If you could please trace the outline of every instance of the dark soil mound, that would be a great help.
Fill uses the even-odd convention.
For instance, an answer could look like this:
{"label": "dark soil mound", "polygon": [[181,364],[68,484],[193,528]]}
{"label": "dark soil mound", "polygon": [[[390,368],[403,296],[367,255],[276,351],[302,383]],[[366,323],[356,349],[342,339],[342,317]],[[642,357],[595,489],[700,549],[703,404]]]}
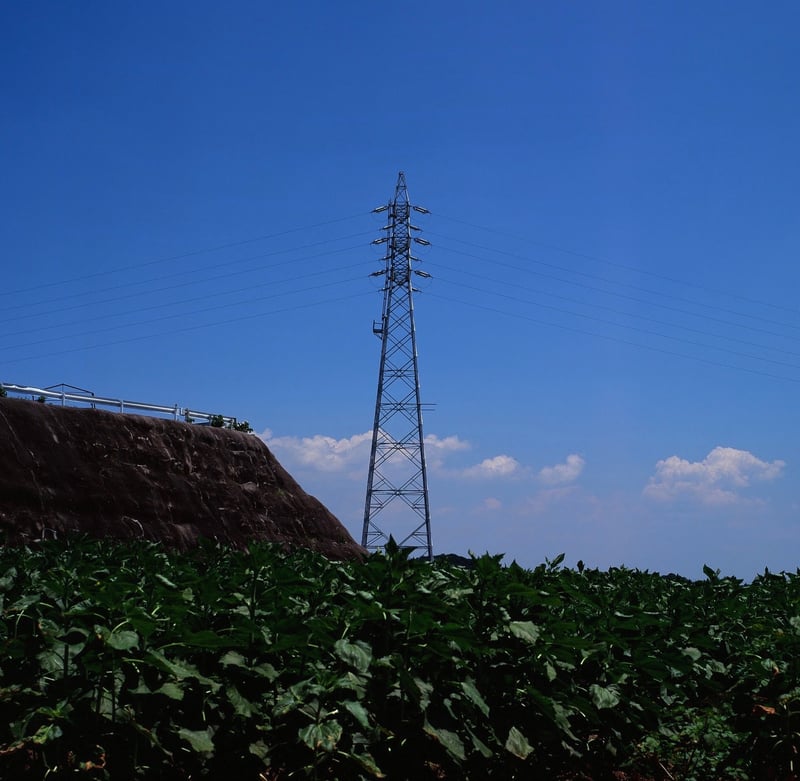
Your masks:
{"label": "dark soil mound", "polygon": [[242,548],[250,541],[269,541],[310,548],[332,558],[347,559],[361,557],[364,552],[343,526],[317,499],[305,493],[257,436],[212,427],[139,416],[42,404],[31,401],[0,398],[0,533],[12,545],[73,532],[120,539],[142,537],[184,550],[204,537]]}

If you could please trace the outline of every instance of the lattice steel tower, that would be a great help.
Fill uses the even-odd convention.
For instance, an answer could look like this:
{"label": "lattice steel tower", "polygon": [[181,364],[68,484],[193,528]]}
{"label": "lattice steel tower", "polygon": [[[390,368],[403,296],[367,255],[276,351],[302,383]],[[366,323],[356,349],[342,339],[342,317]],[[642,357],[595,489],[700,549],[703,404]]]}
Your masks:
{"label": "lattice steel tower", "polygon": [[[391,534],[400,546],[421,550],[428,559],[432,558],[431,527],[423,433],[423,426],[413,305],[413,276],[430,277],[427,273],[411,266],[420,260],[411,253],[412,243],[428,245],[428,241],[412,234],[421,230],[410,222],[411,211],[426,214],[428,209],[410,205],[404,173],[400,171],[393,200],[387,205],[376,208],[374,212],[389,212],[384,236],[372,243],[386,246],[385,267],[371,276],[384,276],[382,317],[380,323],[373,323],[373,332],[381,338],[381,355],[363,526],[362,545],[369,550],[381,549]],[[397,500],[404,504],[410,519],[385,509]]]}

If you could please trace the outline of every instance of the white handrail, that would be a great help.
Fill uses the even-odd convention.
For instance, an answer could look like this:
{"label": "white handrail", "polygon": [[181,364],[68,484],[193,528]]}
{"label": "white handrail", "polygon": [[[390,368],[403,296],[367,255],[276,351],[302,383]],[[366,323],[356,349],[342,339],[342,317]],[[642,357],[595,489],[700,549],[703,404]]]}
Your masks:
{"label": "white handrail", "polygon": [[66,406],[66,402],[85,404],[92,407],[101,406],[115,408],[122,412],[132,410],[172,415],[174,420],[182,418],[188,422],[198,422],[209,423],[213,420],[221,420],[224,426],[231,427],[237,425],[237,418],[230,416],[226,416],[184,408],[176,404],[172,406],[151,404],[129,400],[100,397],[88,394],[69,393],[33,387],[6,383],[0,383],[0,388],[11,394],[23,396],[29,396],[39,399],[52,399],[61,401],[61,406]]}

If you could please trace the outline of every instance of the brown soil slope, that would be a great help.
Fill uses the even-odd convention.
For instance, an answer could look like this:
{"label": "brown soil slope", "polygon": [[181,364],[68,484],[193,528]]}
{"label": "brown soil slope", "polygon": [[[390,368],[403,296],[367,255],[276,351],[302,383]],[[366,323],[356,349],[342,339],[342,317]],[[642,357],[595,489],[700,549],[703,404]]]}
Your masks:
{"label": "brown soil slope", "polygon": [[71,532],[122,539],[142,537],[184,550],[202,537],[241,547],[256,539],[312,548],[332,558],[351,559],[364,554],[340,522],[315,498],[305,493],[257,436],[206,426],[88,409],[64,408],[23,400],[0,398],[0,535],[13,544]]}

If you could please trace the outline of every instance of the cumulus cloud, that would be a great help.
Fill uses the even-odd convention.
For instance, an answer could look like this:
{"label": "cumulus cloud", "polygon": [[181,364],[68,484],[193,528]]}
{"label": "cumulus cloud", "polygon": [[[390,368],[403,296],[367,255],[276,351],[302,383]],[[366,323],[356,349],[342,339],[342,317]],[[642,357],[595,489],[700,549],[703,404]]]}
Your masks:
{"label": "cumulus cloud", "polygon": [[517,474],[521,471],[521,466],[517,460],[510,456],[503,454],[494,457],[485,459],[478,464],[467,468],[462,471],[462,476],[469,478],[487,478],[508,477]]}
{"label": "cumulus cloud", "polygon": [[260,436],[280,459],[325,472],[337,472],[344,471],[356,464],[363,464],[368,461],[371,438],[371,431],[339,439],[318,434],[308,437],[299,437],[291,436],[273,437],[271,431],[267,430]]}
{"label": "cumulus cloud", "polygon": [[427,434],[424,438],[426,453],[432,450],[439,452],[450,452],[470,449],[470,443],[461,439],[457,436],[453,435],[441,438],[433,434]]}
{"label": "cumulus cloud", "polygon": [[582,472],[585,465],[585,461],[580,455],[574,454],[569,454],[564,463],[554,465],[542,468],[538,474],[538,479],[543,483],[547,485],[562,485],[572,482],[577,479]]}
{"label": "cumulus cloud", "polygon": [[502,502],[498,499],[494,497],[486,497],[483,502],[483,509],[494,511],[502,508]]}
{"label": "cumulus cloud", "polygon": [[739,489],[746,488],[754,482],[764,482],[776,479],[782,475],[786,462],[779,460],[768,462],[761,460],[748,451],[717,446],[700,462],[691,462],[674,455],[657,462],[655,474],[651,477],[643,492],[647,496],[658,501],[668,501],[680,498],[692,498],[709,505],[730,504],[740,499]]}
{"label": "cumulus cloud", "polygon": [[[305,437],[289,436],[274,436],[272,431],[267,429],[259,436],[275,453],[281,461],[329,473],[344,472],[355,466],[367,468],[373,432],[370,431],[339,439],[320,434]],[[454,435],[444,437],[431,434],[425,436],[424,443],[428,464],[435,467],[441,465],[448,454],[470,448],[469,443]],[[398,461],[401,466],[408,466],[408,461],[398,457]],[[382,436],[386,439],[388,435],[383,432]],[[398,456],[403,452],[398,449]]]}
{"label": "cumulus cloud", "polygon": [[455,435],[444,437],[439,437],[433,434],[427,434],[424,439],[427,466],[435,470],[443,470],[446,458],[453,453],[470,449],[470,443],[461,439]]}
{"label": "cumulus cloud", "polygon": [[553,506],[558,504],[575,494],[579,490],[577,486],[571,485],[563,485],[561,486],[539,490],[536,494],[527,498],[520,510],[523,515],[537,516],[552,510]]}

